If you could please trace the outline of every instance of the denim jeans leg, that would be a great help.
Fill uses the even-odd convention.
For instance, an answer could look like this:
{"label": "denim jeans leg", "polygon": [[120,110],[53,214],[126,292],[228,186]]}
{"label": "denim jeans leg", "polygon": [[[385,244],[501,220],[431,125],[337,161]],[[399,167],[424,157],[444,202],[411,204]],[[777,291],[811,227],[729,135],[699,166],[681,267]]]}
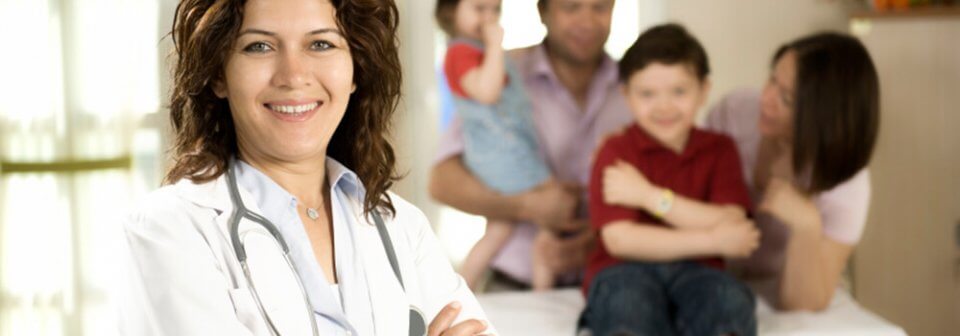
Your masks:
{"label": "denim jeans leg", "polygon": [[674,335],[666,289],[663,283],[655,273],[657,265],[632,263],[614,266],[600,272],[591,283],[587,298],[587,306],[581,317],[580,325],[591,330],[593,336],[624,335]]}
{"label": "denim jeans leg", "polygon": [[680,335],[723,335],[730,334],[742,336],[754,336],[757,332],[755,309],[756,305],[753,293],[747,286],[726,272],[691,262],[685,265],[667,284],[669,297],[676,304],[676,329]]}

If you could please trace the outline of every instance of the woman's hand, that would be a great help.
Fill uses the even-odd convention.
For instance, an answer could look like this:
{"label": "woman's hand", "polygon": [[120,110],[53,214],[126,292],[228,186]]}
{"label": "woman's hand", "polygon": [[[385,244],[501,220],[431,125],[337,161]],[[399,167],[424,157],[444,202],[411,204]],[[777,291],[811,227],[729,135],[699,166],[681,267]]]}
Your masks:
{"label": "woman's hand", "polygon": [[730,258],[747,258],[759,245],[760,234],[751,220],[739,219],[732,221],[722,222],[710,229],[710,235],[718,253],[722,256]]}
{"label": "woman's hand", "polygon": [[754,179],[756,182],[756,189],[765,190],[771,178],[778,178],[788,181],[795,181],[795,173],[792,166],[792,148],[790,143],[772,139],[764,138],[761,142],[758,152],[757,165],[754,172]]}
{"label": "woman's hand", "polygon": [[654,185],[650,183],[642,173],[630,164],[620,160],[604,169],[602,181],[603,185],[603,198],[605,203],[633,208],[643,208],[652,195],[656,193],[657,189]]}
{"label": "woman's hand", "polygon": [[462,307],[460,303],[455,301],[447,305],[440,311],[429,325],[427,335],[430,336],[469,336],[480,335],[483,331],[487,329],[487,323],[481,320],[473,319],[461,322],[455,325],[451,325],[459,314]]}
{"label": "woman's hand", "polygon": [[775,155],[770,164],[770,178],[779,178],[788,181],[792,181],[796,179],[796,173],[793,169],[792,160],[793,151],[789,144],[776,144]]}
{"label": "woman's hand", "polygon": [[759,205],[757,210],[770,214],[794,230],[821,230],[820,212],[810,198],[802,193],[791,183],[778,177],[771,177],[767,184],[763,199]]}

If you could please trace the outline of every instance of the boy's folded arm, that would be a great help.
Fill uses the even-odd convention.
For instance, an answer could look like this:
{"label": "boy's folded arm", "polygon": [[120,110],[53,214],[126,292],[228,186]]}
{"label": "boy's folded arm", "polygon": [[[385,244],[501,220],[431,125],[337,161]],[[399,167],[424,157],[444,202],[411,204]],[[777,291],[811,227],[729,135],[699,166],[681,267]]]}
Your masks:
{"label": "boy's folded arm", "polygon": [[746,218],[750,205],[749,193],[744,182],[741,171],[740,160],[736,147],[730,139],[724,138],[720,147],[719,159],[708,184],[707,193],[703,199],[695,199],[679,196],[675,197],[673,206],[664,217],[664,221],[678,228],[709,228],[724,222],[735,222]]}
{"label": "boy's folded arm", "polygon": [[634,261],[665,262],[719,255],[718,251],[708,229],[677,230],[652,224],[643,224],[625,220],[610,222],[601,229],[601,239],[608,252],[613,256],[623,260]]}
{"label": "boy's folded arm", "polygon": [[743,219],[746,218],[746,212],[741,206],[733,204],[713,204],[699,201],[675,194],[672,208],[661,218],[667,223],[674,227],[681,229],[709,229],[720,223]]}

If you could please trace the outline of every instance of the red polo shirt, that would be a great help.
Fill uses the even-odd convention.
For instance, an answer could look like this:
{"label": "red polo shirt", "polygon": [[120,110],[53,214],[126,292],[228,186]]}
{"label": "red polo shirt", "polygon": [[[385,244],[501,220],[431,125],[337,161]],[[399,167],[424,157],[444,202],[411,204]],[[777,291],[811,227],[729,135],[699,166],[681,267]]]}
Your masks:
{"label": "red polo shirt", "polygon": [[[652,183],[660,187],[671,189],[675,194],[707,203],[737,205],[749,212],[750,206],[749,194],[744,181],[738,152],[733,141],[727,136],[695,128],[691,130],[686,146],[679,155],[659,143],[634,123],[623,133],[610,138],[599,148],[591,173],[589,188],[589,207],[591,227],[599,232],[610,223],[623,220],[652,225],[669,226],[662,221],[646,211],[607,204],[603,202],[602,189],[602,174],[604,169],[619,159],[633,165]],[[599,242],[589,256],[583,284],[585,293],[594,276],[602,270],[624,262],[609,254],[598,233]],[[713,267],[723,268],[723,261],[719,258],[707,258],[698,261]]]}

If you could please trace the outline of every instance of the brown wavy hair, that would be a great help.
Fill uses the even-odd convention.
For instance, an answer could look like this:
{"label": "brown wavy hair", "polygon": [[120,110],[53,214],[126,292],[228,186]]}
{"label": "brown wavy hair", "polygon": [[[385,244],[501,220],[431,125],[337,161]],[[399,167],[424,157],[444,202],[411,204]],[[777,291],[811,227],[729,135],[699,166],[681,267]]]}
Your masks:
{"label": "brown wavy hair", "polygon": [[[171,32],[176,56],[170,111],[175,140],[172,150],[175,165],[167,172],[164,183],[169,184],[185,178],[197,183],[206,182],[217,178],[227,170],[230,159],[238,153],[234,124],[227,101],[216,96],[211,85],[224,78],[225,61],[235,42],[243,20],[243,10],[246,0],[182,0],[177,7]],[[385,193],[399,177],[395,169],[395,153],[387,139],[393,114],[399,102],[402,78],[398,50],[397,30],[399,14],[394,0],[330,0],[335,9],[338,28],[344,33],[351,52],[356,90],[350,97],[346,111],[328,146],[327,154],[355,172],[365,187],[364,212],[368,213],[379,208],[395,213],[393,203]]]}

